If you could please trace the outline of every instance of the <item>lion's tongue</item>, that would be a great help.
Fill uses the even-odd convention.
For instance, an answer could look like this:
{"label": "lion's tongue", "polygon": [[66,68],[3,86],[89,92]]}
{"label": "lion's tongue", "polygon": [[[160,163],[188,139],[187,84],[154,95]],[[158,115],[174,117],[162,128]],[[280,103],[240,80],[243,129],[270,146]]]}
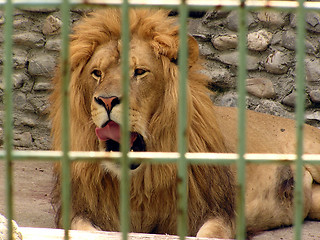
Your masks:
{"label": "lion's tongue", "polygon": [[[109,139],[113,139],[112,140],[117,142],[120,143],[120,128],[119,124],[115,123],[114,121],[110,121],[105,127],[101,128],[96,128],[95,131],[97,136],[100,140],[105,141]],[[130,140],[130,147],[132,146],[137,137],[137,133],[131,133]]]}

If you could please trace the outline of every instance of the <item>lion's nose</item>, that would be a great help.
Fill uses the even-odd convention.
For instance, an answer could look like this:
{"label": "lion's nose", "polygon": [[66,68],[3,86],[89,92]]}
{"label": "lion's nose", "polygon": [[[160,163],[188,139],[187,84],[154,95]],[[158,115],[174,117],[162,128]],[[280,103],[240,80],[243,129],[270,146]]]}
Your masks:
{"label": "lion's nose", "polygon": [[119,98],[114,96],[110,97],[106,97],[100,96],[94,98],[97,103],[103,106],[106,110],[109,115],[113,108],[113,107],[119,104],[120,104],[120,100]]}

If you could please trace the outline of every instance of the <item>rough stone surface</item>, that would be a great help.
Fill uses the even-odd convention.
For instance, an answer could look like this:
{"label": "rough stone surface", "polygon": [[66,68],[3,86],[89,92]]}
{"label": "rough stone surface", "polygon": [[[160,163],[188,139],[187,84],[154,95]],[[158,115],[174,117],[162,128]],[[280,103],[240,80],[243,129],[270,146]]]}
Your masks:
{"label": "rough stone surface", "polygon": [[[306,14],[306,29],[309,31],[319,33],[320,31],[320,15],[318,12],[312,11],[308,11]],[[297,16],[296,14],[292,14],[291,17],[291,25],[292,27],[296,27],[297,23]]]}
{"label": "rough stone surface", "polygon": [[[57,8],[46,9],[40,8],[20,8],[15,10],[14,18],[13,49],[13,82],[14,94],[13,98],[14,108],[14,148],[19,149],[50,149],[50,123],[47,119],[48,101],[48,95],[52,87],[50,81],[58,61],[61,48],[60,32],[61,28],[61,14]],[[248,95],[246,99],[248,109],[290,118],[294,117],[295,99],[294,101],[296,65],[295,52],[296,14],[292,12],[268,11],[250,11],[247,16],[248,24],[247,87]],[[188,27],[189,33],[198,40],[200,52],[206,69],[203,73],[209,76],[210,81],[209,86],[217,92],[211,96],[216,105],[237,106],[237,93],[238,55],[237,51],[238,39],[238,11],[212,10],[204,14],[192,15],[197,17],[190,18]],[[320,109],[320,69],[319,12],[313,11],[308,11],[306,16],[307,32],[305,39],[306,47],[306,116],[306,122],[320,128],[320,120],[316,117]],[[0,130],[3,128],[4,108],[3,104],[4,86],[2,73],[3,69],[3,52],[4,12],[0,9]],[[74,9],[71,13],[71,24],[76,24],[80,16],[91,10]],[[3,144],[2,135],[0,131],[0,149]]]}
{"label": "rough stone surface", "polygon": [[47,35],[58,34],[60,31],[62,25],[62,21],[58,18],[53,16],[54,15],[50,15],[45,19],[42,30],[43,34]]}
{"label": "rough stone surface", "polygon": [[274,98],[276,94],[272,83],[269,79],[263,78],[253,78],[251,79],[247,79],[246,84],[246,89],[248,92],[249,93],[260,98]]}
{"label": "rough stone surface", "polygon": [[45,41],[43,35],[39,33],[34,33],[27,32],[23,33],[20,33],[13,35],[13,42],[16,44],[31,47],[43,47],[45,43]]}
{"label": "rough stone surface", "polygon": [[272,33],[267,31],[264,29],[263,29],[256,32],[249,33],[248,36],[248,48],[249,50],[260,51],[265,51],[270,43],[270,42],[272,38]]}
{"label": "rough stone surface", "polygon": [[284,53],[279,51],[275,51],[275,52],[269,55],[266,59],[264,64],[265,66],[266,71],[271,73],[278,74],[283,74],[287,72],[289,67],[288,64],[289,60],[289,56],[288,55]]}
{"label": "rough stone surface", "polygon": [[29,60],[28,72],[30,75],[37,76],[52,76],[53,73],[56,66],[56,60],[54,57],[43,54],[44,55],[39,55],[31,57]]}
{"label": "rough stone surface", "polygon": [[306,70],[306,74],[307,84],[318,87],[320,86],[320,60],[317,58],[309,58],[311,59],[306,59],[306,64],[305,66]]}
{"label": "rough stone surface", "polygon": [[275,11],[260,11],[259,13],[258,11],[257,17],[262,23],[263,24],[270,27],[276,27],[278,28],[284,26],[286,22],[286,13],[283,13]]}
{"label": "rough stone surface", "polygon": [[320,90],[312,90],[309,94],[312,102],[316,103],[320,103]]}
{"label": "rough stone surface", "polygon": [[[233,11],[227,16],[226,21],[227,19],[227,28],[233,31],[237,31],[238,29],[239,19],[238,15],[238,11]],[[249,29],[255,25],[255,20],[252,14],[249,12],[247,15],[247,25]]]}
{"label": "rough stone surface", "polygon": [[50,39],[46,42],[45,47],[46,49],[50,51],[59,51],[61,50],[61,46],[62,42],[61,39]]}
{"label": "rough stone surface", "polygon": [[[239,64],[239,56],[238,52],[228,52],[217,56],[217,60],[218,60],[225,64],[234,66],[238,66]],[[254,70],[258,69],[259,65],[259,58],[256,56],[247,55],[247,69],[250,70]]]}
{"label": "rough stone surface", "polygon": [[237,48],[238,40],[238,39],[237,35],[233,34],[232,35],[228,35],[216,37],[217,38],[212,39],[212,43],[215,48],[219,50],[224,50],[233,49]]}

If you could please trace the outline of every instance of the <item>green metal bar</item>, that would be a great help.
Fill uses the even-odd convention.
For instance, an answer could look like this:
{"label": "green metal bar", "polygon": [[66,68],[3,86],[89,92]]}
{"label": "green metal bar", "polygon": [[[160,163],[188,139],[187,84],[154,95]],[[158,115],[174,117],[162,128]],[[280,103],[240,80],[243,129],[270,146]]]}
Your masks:
{"label": "green metal bar", "polygon": [[122,97],[121,101],[123,105],[122,111],[121,140],[121,150],[122,154],[121,163],[121,172],[120,195],[120,221],[121,225],[122,239],[125,240],[128,238],[128,233],[130,230],[130,190],[129,167],[129,159],[127,154],[130,150],[129,145],[129,93],[130,75],[129,68],[130,70],[129,62],[130,38],[129,7],[128,0],[124,0],[121,6],[121,48],[121,58],[122,80]]}
{"label": "green metal bar", "polygon": [[305,38],[306,34],[305,25],[305,19],[306,13],[303,5],[305,0],[299,0],[299,5],[297,9],[297,37],[296,54],[297,58],[296,81],[296,89],[297,93],[296,104],[296,149],[297,158],[296,162],[295,185],[294,203],[295,211],[295,218],[294,222],[295,228],[295,240],[301,239],[302,228],[303,214],[303,162],[302,158],[303,152],[303,132],[304,120],[305,88],[305,84],[304,86],[305,78]]}
{"label": "green metal bar", "polygon": [[70,136],[69,135],[69,116],[70,118],[69,109],[69,88],[70,74],[69,51],[69,36],[70,8],[70,4],[68,0],[63,0],[61,5],[62,19],[63,22],[61,34],[62,40],[61,58],[62,58],[61,66],[61,70],[62,78],[63,83],[61,91],[62,95],[62,135],[62,150],[63,156],[61,160],[62,162],[61,167],[62,165],[62,214],[63,226],[65,230],[65,239],[68,240],[69,239],[70,219],[71,197],[70,170],[69,147]]}
{"label": "green metal bar", "polygon": [[6,174],[6,213],[8,221],[8,239],[11,240],[12,236],[13,202],[13,177],[12,161],[13,135],[13,112],[12,73],[12,44],[13,22],[13,5],[11,0],[8,0],[5,6],[5,13],[4,46],[4,74],[5,90],[4,94],[5,112],[4,133],[5,155],[6,160],[5,164]]}
{"label": "green metal bar", "polygon": [[187,69],[188,61],[188,43],[187,26],[188,8],[185,1],[182,1],[179,7],[179,22],[180,26],[179,33],[179,57],[178,55],[179,63],[179,90],[178,94],[179,98],[178,109],[178,131],[177,135],[178,143],[178,152],[181,153],[177,163],[178,169],[178,184],[177,188],[178,194],[178,232],[180,239],[184,239],[188,232],[188,216],[187,212],[188,202],[188,191],[187,187],[188,183],[187,174],[187,162],[185,156],[187,149],[187,104],[187,91],[188,67]]}
{"label": "green metal bar", "polygon": [[245,0],[241,0],[241,7],[238,9],[239,13],[239,42],[238,51],[239,57],[238,78],[237,85],[239,98],[238,99],[238,140],[239,138],[238,146],[238,150],[239,158],[237,162],[237,182],[238,186],[237,190],[237,219],[236,223],[237,229],[237,239],[246,239],[246,233],[245,210],[245,181],[246,177],[245,172],[245,160],[244,155],[246,151],[246,87],[246,83],[247,71],[246,67],[247,63],[246,59],[247,53],[247,10],[245,4]]}

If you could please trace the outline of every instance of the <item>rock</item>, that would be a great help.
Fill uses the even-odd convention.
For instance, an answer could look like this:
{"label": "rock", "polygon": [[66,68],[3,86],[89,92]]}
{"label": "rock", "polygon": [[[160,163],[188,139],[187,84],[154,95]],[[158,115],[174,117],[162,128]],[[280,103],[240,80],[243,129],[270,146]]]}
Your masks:
{"label": "rock", "polygon": [[214,49],[212,45],[212,44],[205,42],[201,43],[199,43],[199,49],[200,55],[205,56],[210,56],[214,53]]}
{"label": "rock", "polygon": [[26,104],[26,95],[24,93],[20,92],[19,93],[18,91],[14,93],[13,98],[14,104],[17,109],[24,109],[24,108]]}
{"label": "rock", "polygon": [[272,45],[277,45],[281,43],[282,39],[282,32],[279,31],[279,32],[274,33],[270,43]]}
{"label": "rock", "polygon": [[250,78],[252,79],[247,79],[246,84],[246,88],[248,92],[249,93],[260,98],[274,98],[276,95],[272,82],[269,79],[265,78]]}
{"label": "rock", "polygon": [[257,112],[265,113],[288,118],[292,118],[294,117],[294,113],[292,113],[286,112],[284,108],[280,103],[276,102],[266,99],[262,99],[257,106],[252,109],[253,110]]}
{"label": "rock", "polygon": [[[239,19],[238,15],[238,11],[234,10],[236,11],[231,11],[231,12],[226,19],[227,24],[227,28],[233,31],[237,31],[238,29]],[[255,25],[255,21],[254,18],[250,12],[248,12],[247,17],[247,27],[249,28]]]}
{"label": "rock", "polygon": [[15,69],[21,69],[25,68],[27,61],[27,51],[22,50],[18,49],[20,50],[14,50],[13,55],[13,65]]}
{"label": "rock", "polygon": [[310,121],[311,120],[315,120],[320,121],[320,111],[316,111],[316,112],[306,114],[305,117],[305,119]]}
{"label": "rock", "polygon": [[313,41],[313,42],[308,40],[307,38],[305,43],[306,45],[306,53],[311,54],[313,54],[318,51],[319,47],[319,41]]}
{"label": "rock", "polygon": [[[283,104],[294,108],[296,105],[296,94],[297,96],[296,92],[293,92],[291,93],[285,97],[282,101]],[[310,101],[305,99],[305,105],[306,107],[310,106]]]}
{"label": "rock", "polygon": [[235,80],[232,78],[231,77],[230,71],[227,70],[227,69],[220,67],[211,66],[206,68],[209,69],[205,71],[205,74],[209,76],[212,81],[209,83],[211,83],[215,86],[226,89],[233,88],[235,87]]}
{"label": "rock", "polygon": [[48,82],[37,82],[39,83],[35,83],[33,89],[35,91],[45,91],[50,90],[52,89],[52,85]]}
{"label": "rock", "polygon": [[286,21],[286,16],[287,14],[276,11],[259,11],[257,15],[258,18],[264,25],[274,27],[281,27],[285,25]]}
{"label": "rock", "polygon": [[52,51],[60,51],[61,49],[62,42],[61,39],[50,39],[46,41],[45,47],[46,49]]}
{"label": "rock", "polygon": [[31,47],[43,47],[45,43],[45,41],[42,34],[38,33],[25,32],[23,33],[14,34],[12,37],[14,43],[20,45]]}
{"label": "rock", "polygon": [[309,59],[305,60],[306,64],[305,67],[307,84],[311,86],[320,86],[320,60],[316,58],[317,59],[311,58],[313,59]]}
{"label": "rock", "polygon": [[15,73],[17,74],[13,74],[13,78],[14,88],[17,89],[21,88],[28,79],[29,79],[27,75],[23,73]]}
{"label": "rock", "polygon": [[29,61],[28,71],[30,75],[37,76],[52,76],[54,70],[56,66],[56,60],[53,56],[49,55],[36,55],[38,56],[33,56]]}
{"label": "rock", "polygon": [[311,90],[309,94],[312,101],[312,102],[316,103],[320,103],[320,90]]}
{"label": "rock", "polygon": [[31,22],[23,16],[19,16],[15,18],[13,22],[13,25],[14,29],[25,29],[30,23],[31,25]]}
{"label": "rock", "polygon": [[29,7],[19,8],[19,9],[27,12],[36,13],[49,13],[59,11],[59,8],[49,7],[48,6],[45,8],[38,8],[34,7],[28,8]]}
{"label": "rock", "polygon": [[47,109],[49,109],[49,105],[47,97],[43,96],[45,97],[29,98],[28,99],[28,100],[33,107],[33,111],[39,114],[44,114],[44,111]]}
{"label": "rock", "polygon": [[[4,216],[0,214],[0,239],[3,240],[8,240],[8,231],[7,227],[8,221]],[[12,220],[12,239],[15,240],[22,240],[22,235],[16,222]]]}
{"label": "rock", "polygon": [[275,52],[269,55],[266,59],[264,64],[266,71],[271,73],[278,74],[283,74],[287,72],[288,70],[288,62],[290,62],[290,60],[288,56],[284,53],[279,51],[275,51]]}
{"label": "rock", "polygon": [[[227,53],[222,53],[222,54],[217,56],[217,59],[223,63],[230,65],[237,66],[239,65],[238,58],[238,52],[229,52]],[[259,58],[256,56],[247,55],[247,70],[254,70],[258,69],[259,65]]]}
{"label": "rock", "polygon": [[316,12],[307,12],[306,15],[306,20],[307,26],[306,26],[308,30],[316,32],[318,32],[319,34],[320,30],[320,14]]}
{"label": "rock", "polygon": [[19,119],[19,125],[22,124],[23,126],[34,127],[36,126],[36,122],[35,118],[29,117],[31,116],[27,116],[25,117],[21,117],[21,119]]}
{"label": "rock", "polygon": [[272,38],[272,33],[269,32],[264,29],[262,29],[257,32],[253,32],[248,34],[248,48],[249,50],[260,51],[265,51],[270,43],[270,42]]}
{"label": "rock", "polygon": [[216,105],[220,106],[235,107],[237,106],[238,98],[237,93],[230,92],[228,93],[227,93],[215,100]]}
{"label": "rock", "polygon": [[292,92],[283,99],[282,102],[284,105],[289,106],[294,108],[296,104],[296,92]]}
{"label": "rock", "polygon": [[214,37],[211,41],[214,47],[219,50],[224,50],[233,49],[237,48],[238,40],[238,39],[237,35],[233,34],[229,35],[221,36],[219,36],[215,38]]}
{"label": "rock", "polygon": [[[319,33],[320,31],[320,14],[314,11],[307,11],[306,16],[306,29],[309,31]],[[292,14],[291,17],[290,25],[293,27],[296,27],[297,25],[297,14]]]}
{"label": "rock", "polygon": [[205,15],[202,20],[203,24],[207,24],[213,21],[214,20],[215,20],[227,17],[229,13],[228,11],[215,10],[211,10],[209,11],[205,14]]}
{"label": "rock", "polygon": [[27,148],[32,146],[32,137],[30,132],[26,132],[19,134],[15,134],[14,139],[14,145],[20,147],[27,147]]}
{"label": "rock", "polygon": [[45,20],[43,25],[42,32],[46,35],[60,34],[59,33],[62,25],[62,21],[58,18],[53,16],[54,15],[49,15]]}
{"label": "rock", "polygon": [[[293,50],[293,52],[296,48],[296,33],[292,30],[287,30],[289,31],[284,31],[282,35],[282,46],[290,50]],[[306,49],[306,53],[307,53],[311,54],[316,52],[318,47],[317,45],[311,42],[307,39],[305,39]]]}
{"label": "rock", "polygon": [[287,30],[289,31],[284,31],[282,34],[282,46],[290,50],[295,50],[296,46],[296,33],[292,30]]}

